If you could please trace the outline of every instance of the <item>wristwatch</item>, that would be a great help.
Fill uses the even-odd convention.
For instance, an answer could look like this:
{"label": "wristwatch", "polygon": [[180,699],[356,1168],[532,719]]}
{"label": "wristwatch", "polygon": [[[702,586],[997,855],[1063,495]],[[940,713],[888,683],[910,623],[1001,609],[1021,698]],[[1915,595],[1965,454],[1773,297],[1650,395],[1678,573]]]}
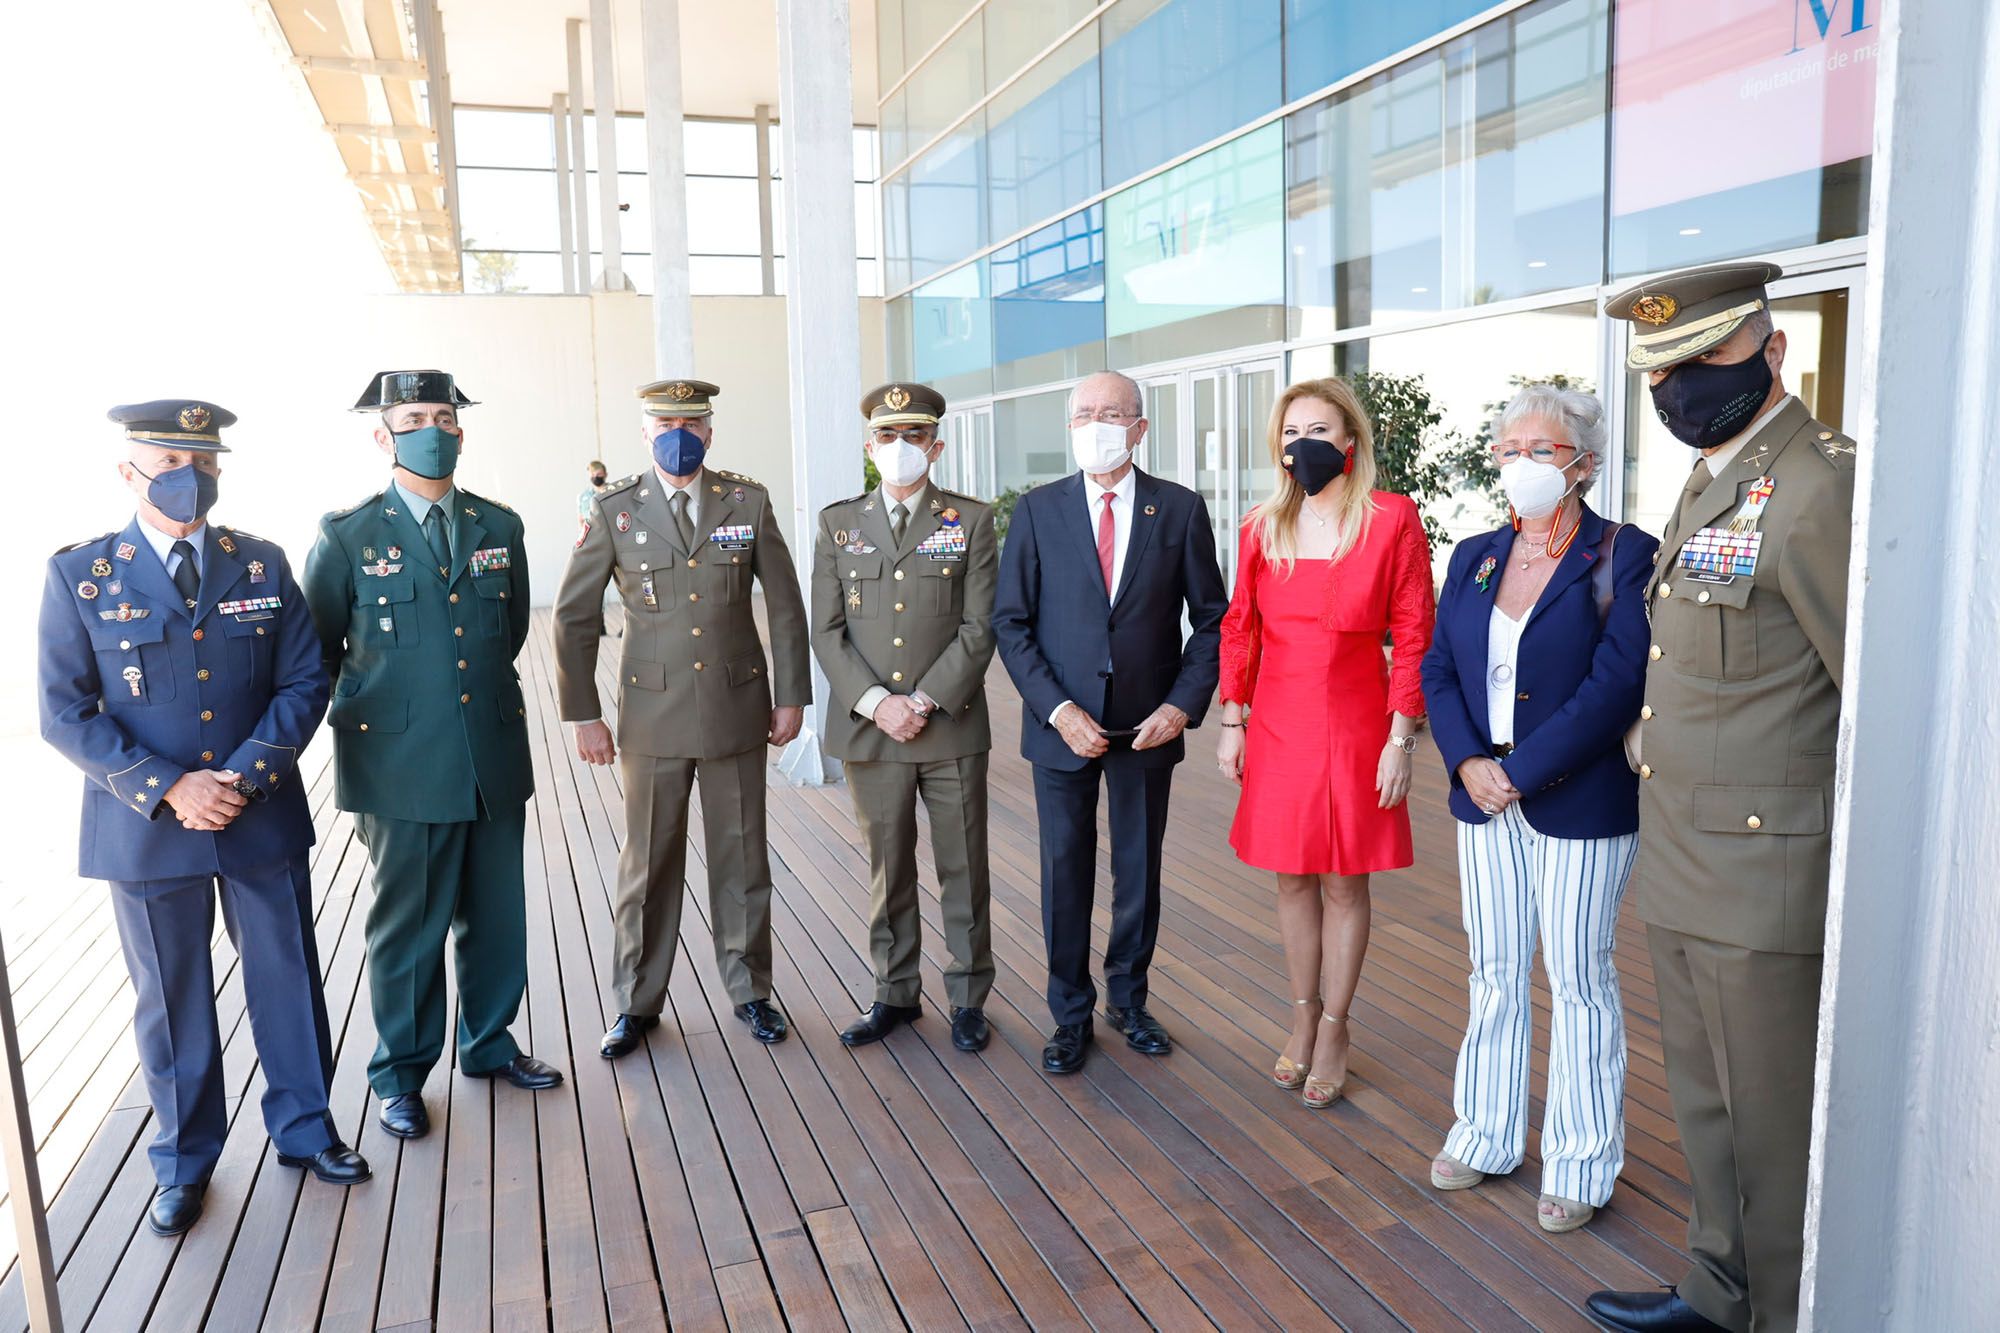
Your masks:
{"label": "wristwatch", "polygon": [[1396,748],[1409,755],[1414,755],[1418,748],[1418,740],[1415,734],[1405,737],[1399,738],[1392,735],[1388,739],[1387,744]]}

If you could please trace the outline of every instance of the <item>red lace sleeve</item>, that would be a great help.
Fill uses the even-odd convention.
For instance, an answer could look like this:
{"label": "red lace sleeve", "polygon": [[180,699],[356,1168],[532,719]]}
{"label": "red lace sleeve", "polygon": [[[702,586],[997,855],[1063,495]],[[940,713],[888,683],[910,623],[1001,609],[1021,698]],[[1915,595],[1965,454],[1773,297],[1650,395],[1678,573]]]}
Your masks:
{"label": "red lace sleeve", "polygon": [[1263,563],[1254,525],[1246,523],[1241,529],[1235,588],[1221,627],[1220,698],[1246,706],[1251,705],[1261,654],[1261,629],[1255,605],[1256,589]]}
{"label": "red lace sleeve", "polygon": [[1401,510],[1394,548],[1388,614],[1392,643],[1389,685],[1389,708],[1408,717],[1423,717],[1426,712],[1419,669],[1432,641],[1435,621],[1435,603],[1429,547],[1416,506],[1406,500]]}

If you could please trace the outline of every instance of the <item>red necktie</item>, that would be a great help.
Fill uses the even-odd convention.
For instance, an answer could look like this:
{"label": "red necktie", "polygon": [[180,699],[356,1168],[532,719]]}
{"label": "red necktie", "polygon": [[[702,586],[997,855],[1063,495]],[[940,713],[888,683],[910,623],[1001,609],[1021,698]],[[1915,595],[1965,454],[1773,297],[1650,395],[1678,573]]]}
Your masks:
{"label": "red necktie", "polygon": [[1114,593],[1113,578],[1115,547],[1115,523],[1112,506],[1115,498],[1115,492],[1106,491],[1102,493],[1103,507],[1097,533],[1097,551],[1106,592],[1108,597]]}

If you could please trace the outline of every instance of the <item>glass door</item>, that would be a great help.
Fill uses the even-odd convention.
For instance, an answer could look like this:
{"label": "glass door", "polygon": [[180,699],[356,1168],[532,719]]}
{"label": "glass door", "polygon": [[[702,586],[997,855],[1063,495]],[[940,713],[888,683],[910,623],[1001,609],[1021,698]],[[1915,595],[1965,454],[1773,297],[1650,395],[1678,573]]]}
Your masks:
{"label": "glass door", "polygon": [[1226,580],[1233,578],[1237,531],[1244,513],[1270,490],[1274,479],[1267,444],[1267,423],[1281,383],[1280,362],[1274,358],[1260,361],[1181,369],[1139,376],[1149,423],[1143,466],[1154,475],[1195,489],[1208,507],[1218,555]]}

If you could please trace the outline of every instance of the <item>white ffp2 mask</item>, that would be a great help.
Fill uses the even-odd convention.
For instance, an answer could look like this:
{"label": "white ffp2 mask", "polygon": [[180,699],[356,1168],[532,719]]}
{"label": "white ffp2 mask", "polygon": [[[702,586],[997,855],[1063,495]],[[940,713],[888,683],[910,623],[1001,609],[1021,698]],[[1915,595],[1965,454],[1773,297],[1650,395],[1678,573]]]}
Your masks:
{"label": "white ffp2 mask", "polygon": [[1515,512],[1524,519],[1539,519],[1554,513],[1574,485],[1566,480],[1563,469],[1527,458],[1519,458],[1502,465],[1499,471],[1500,484]]}
{"label": "white ffp2 mask", "polygon": [[1088,422],[1072,428],[1070,434],[1073,457],[1083,473],[1095,475],[1116,471],[1128,461],[1132,453],[1129,437],[1130,428],[1107,422]]}
{"label": "white ffp2 mask", "polygon": [[877,469],[884,482],[899,487],[911,486],[924,477],[929,467],[929,459],[926,451],[906,441],[898,440],[888,444],[874,444],[871,453]]}

